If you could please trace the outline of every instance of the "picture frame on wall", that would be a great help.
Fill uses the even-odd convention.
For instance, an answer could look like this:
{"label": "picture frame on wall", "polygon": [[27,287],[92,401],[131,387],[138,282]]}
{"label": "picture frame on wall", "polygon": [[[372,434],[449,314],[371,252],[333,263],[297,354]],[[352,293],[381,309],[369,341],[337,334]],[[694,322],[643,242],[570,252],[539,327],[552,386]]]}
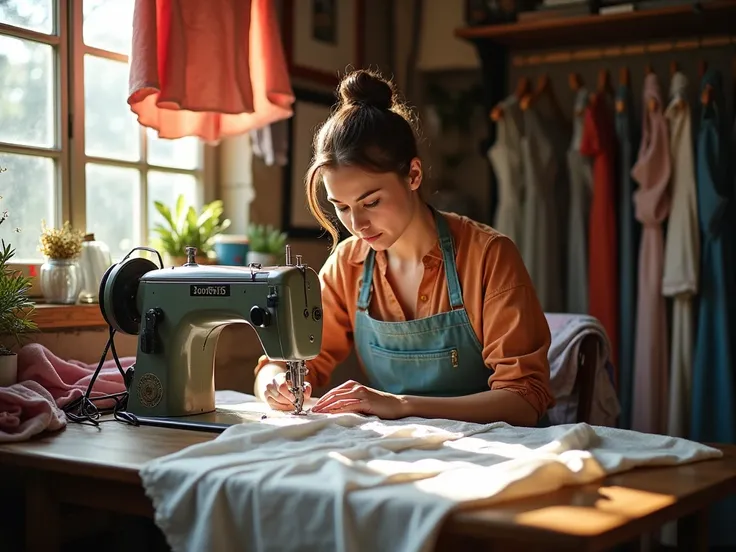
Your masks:
{"label": "picture frame on wall", "polygon": [[330,86],[337,86],[340,76],[352,68],[361,68],[364,61],[364,20],[365,0],[283,0],[283,40],[286,59],[291,76]]}
{"label": "picture frame on wall", "polygon": [[[284,230],[290,237],[301,238],[317,238],[327,236],[326,231],[321,228],[309,209],[305,189],[305,178],[313,153],[313,138],[318,126],[327,119],[336,100],[332,94],[310,90],[294,88],[295,100],[293,106],[293,115],[288,121],[288,149],[287,162],[283,169],[283,184],[282,223]],[[327,207],[326,198],[322,198],[323,202]]]}

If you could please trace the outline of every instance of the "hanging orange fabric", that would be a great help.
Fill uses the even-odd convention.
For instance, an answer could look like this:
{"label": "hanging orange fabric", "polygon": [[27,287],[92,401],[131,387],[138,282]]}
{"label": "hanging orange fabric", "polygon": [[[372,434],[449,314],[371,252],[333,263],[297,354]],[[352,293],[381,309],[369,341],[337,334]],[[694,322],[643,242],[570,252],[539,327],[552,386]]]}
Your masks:
{"label": "hanging orange fabric", "polygon": [[157,130],[159,137],[170,139],[195,136],[215,144],[223,137],[241,134],[290,117],[294,100],[274,5],[270,0],[136,0],[130,63],[128,103],[142,125]]}
{"label": "hanging orange fabric", "polygon": [[618,248],[615,195],[615,175],[616,139],[612,113],[603,94],[594,94],[585,112],[583,135],[580,148],[581,153],[593,159],[593,189],[589,219],[589,275],[589,314],[598,319],[605,329],[611,344],[611,360],[614,367],[614,386],[618,385],[619,317],[618,264]]}

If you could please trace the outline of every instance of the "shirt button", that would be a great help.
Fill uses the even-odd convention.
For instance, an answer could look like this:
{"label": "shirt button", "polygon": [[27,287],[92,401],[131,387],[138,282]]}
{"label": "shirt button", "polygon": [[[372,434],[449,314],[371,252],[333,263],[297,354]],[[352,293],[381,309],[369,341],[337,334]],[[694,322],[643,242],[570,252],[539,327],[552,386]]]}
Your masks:
{"label": "shirt button", "polygon": [[426,302],[428,299],[427,295],[424,295],[424,294],[420,296],[421,301]]}

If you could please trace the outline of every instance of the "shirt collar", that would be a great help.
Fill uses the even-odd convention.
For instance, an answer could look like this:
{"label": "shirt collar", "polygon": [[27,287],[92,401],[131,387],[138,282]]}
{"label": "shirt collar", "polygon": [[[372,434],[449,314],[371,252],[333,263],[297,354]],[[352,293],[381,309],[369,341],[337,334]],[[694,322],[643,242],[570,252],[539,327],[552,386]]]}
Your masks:
{"label": "shirt collar", "polygon": [[[358,266],[363,264],[370,250],[370,246],[364,241],[357,238],[352,238],[355,239],[355,244],[351,249],[347,259],[349,263]],[[434,244],[431,250],[425,255],[424,260],[442,260],[442,254],[439,243],[439,239],[437,239]],[[380,251],[376,253],[376,262],[381,270],[385,275],[386,263],[386,255],[385,251]]]}

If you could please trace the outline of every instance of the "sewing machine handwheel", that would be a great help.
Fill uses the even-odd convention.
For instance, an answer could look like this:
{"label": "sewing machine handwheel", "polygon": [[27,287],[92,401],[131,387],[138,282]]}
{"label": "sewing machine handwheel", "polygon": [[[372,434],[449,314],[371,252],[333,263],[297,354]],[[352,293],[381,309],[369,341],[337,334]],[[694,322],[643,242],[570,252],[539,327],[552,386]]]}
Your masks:
{"label": "sewing machine handwheel", "polygon": [[148,272],[159,268],[156,264],[146,258],[134,257],[112,266],[107,270],[102,279],[100,285],[99,297],[100,309],[105,320],[111,327],[117,331],[136,336],[139,332],[141,316],[137,306],[137,292],[141,277]]}

